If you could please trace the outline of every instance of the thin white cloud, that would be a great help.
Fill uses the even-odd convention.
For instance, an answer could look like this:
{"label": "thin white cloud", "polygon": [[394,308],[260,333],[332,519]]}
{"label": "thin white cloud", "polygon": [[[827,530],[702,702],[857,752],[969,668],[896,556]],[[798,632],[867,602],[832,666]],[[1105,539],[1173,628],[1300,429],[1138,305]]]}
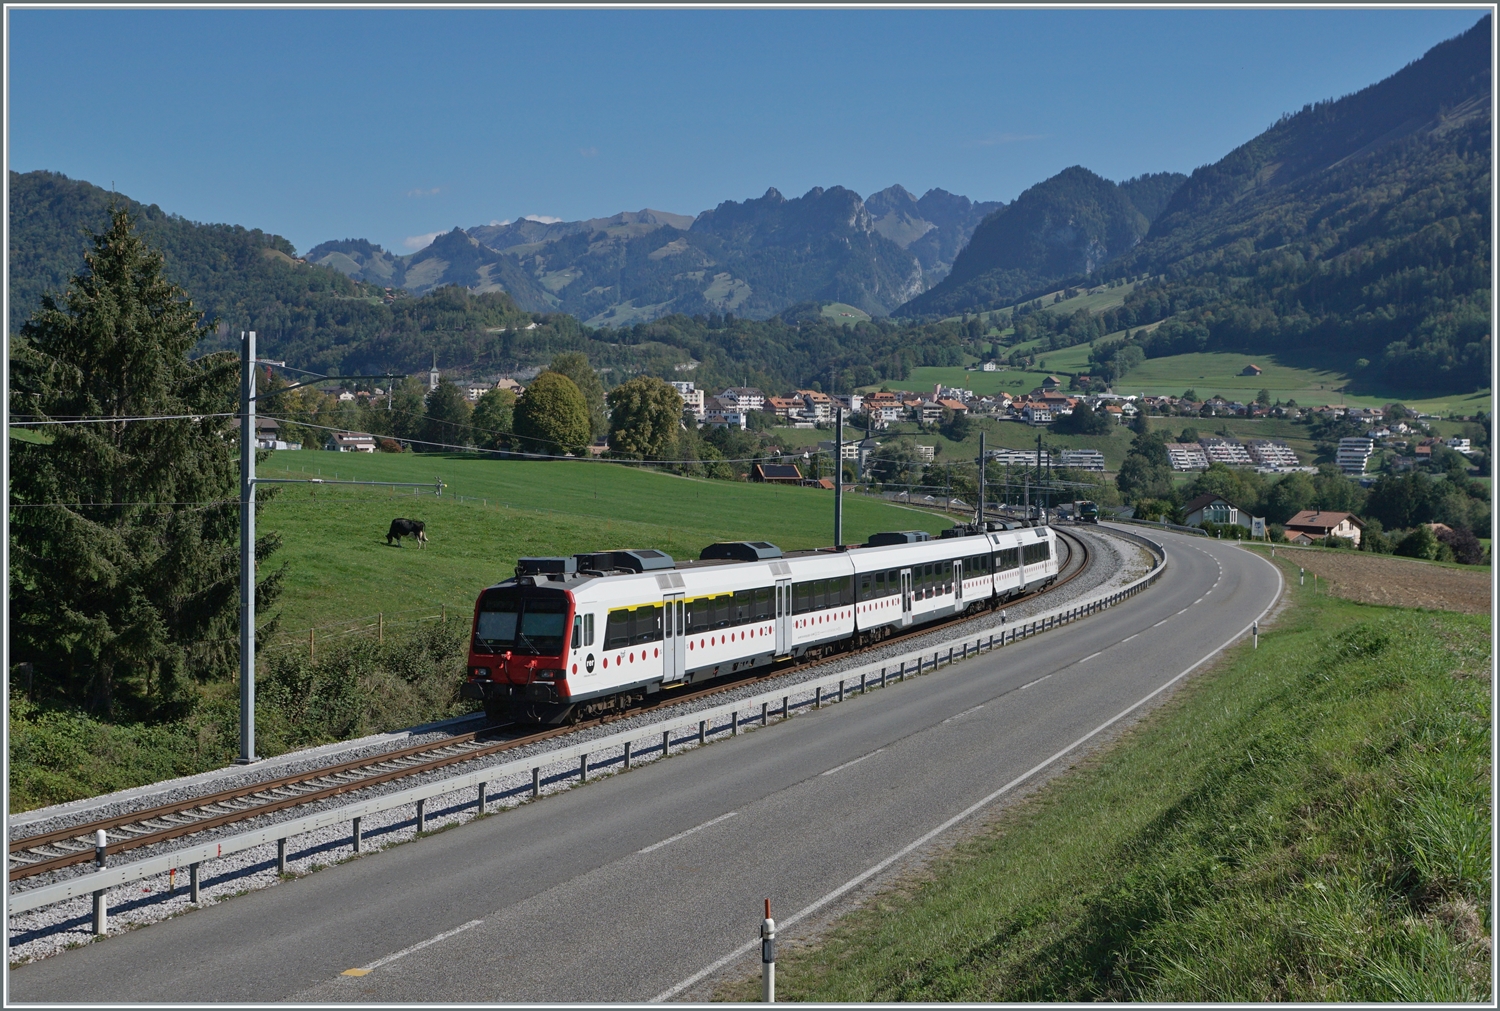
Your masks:
{"label": "thin white cloud", "polygon": [[436,237],[444,233],[441,231],[434,231],[429,233],[408,237],[403,240],[403,244],[409,249],[416,251],[426,247],[432,243]]}
{"label": "thin white cloud", "polygon": [[441,192],[442,187],[434,187],[429,189],[425,189],[417,188],[409,190],[406,195],[409,197],[419,198],[423,197],[434,196]]}
{"label": "thin white cloud", "polygon": [[1049,138],[1051,134],[996,133],[973,141],[967,146],[974,147],[985,147],[1024,142]]}
{"label": "thin white cloud", "polygon": [[502,227],[511,223],[511,219],[497,220],[492,219],[489,223],[490,226],[498,227]]}
{"label": "thin white cloud", "polygon": [[560,223],[563,219],[559,217],[540,215],[527,215],[522,219],[544,224]]}

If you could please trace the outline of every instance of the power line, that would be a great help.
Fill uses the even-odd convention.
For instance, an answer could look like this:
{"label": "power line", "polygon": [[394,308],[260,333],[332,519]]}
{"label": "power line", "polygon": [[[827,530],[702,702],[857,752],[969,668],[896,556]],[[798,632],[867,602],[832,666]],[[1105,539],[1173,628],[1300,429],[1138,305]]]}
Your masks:
{"label": "power line", "polygon": [[239,417],[236,412],[225,413],[191,414],[152,416],[77,416],[69,418],[20,421],[12,419],[7,422],[12,427],[20,427],[42,425],[64,425],[119,422],[133,422],[163,420],[200,420],[216,418]]}

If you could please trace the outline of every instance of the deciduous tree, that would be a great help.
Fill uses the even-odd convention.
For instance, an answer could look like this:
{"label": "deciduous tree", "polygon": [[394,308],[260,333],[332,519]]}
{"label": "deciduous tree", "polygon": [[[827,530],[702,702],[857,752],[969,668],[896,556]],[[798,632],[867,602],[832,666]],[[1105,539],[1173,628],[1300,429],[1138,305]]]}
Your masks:
{"label": "deciduous tree", "polygon": [[637,459],[671,459],[681,424],[683,402],[675,389],[662,380],[648,376],[639,376],[610,391],[609,447],[613,453]]}
{"label": "deciduous tree", "polygon": [[520,451],[552,455],[583,455],[591,439],[591,433],[588,409],[583,395],[571,379],[557,372],[543,371],[518,398],[514,411],[513,429]]}

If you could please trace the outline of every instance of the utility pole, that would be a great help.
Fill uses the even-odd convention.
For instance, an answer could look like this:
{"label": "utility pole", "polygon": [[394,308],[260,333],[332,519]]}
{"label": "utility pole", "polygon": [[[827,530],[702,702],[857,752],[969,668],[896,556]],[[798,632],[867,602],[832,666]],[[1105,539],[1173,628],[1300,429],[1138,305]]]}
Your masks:
{"label": "utility pole", "polygon": [[241,716],[239,765],[256,762],[254,733],[255,713],[255,538],[255,470],[256,332],[250,331],[242,333],[241,442],[240,451],[241,461],[240,504],[241,511],[240,606],[240,698]]}
{"label": "utility pole", "polygon": [[986,491],[985,487],[986,467],[985,433],[982,429],[980,433],[979,456],[978,507],[978,521],[981,531],[984,531]]}
{"label": "utility pole", "polygon": [[840,405],[835,411],[836,416],[835,435],[835,494],[834,539],[836,549],[843,549],[842,529],[842,500],[843,488],[842,465],[843,427],[844,411]]}

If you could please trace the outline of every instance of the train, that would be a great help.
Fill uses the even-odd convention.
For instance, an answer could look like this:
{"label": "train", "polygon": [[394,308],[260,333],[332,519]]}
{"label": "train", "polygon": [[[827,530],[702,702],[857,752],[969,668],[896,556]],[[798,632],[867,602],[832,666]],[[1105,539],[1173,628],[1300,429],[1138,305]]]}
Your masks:
{"label": "train", "polygon": [[995,608],[1025,593],[1051,585],[1059,575],[1055,532],[1048,526],[1007,527],[990,522],[954,527],[935,538],[923,530],[878,533],[861,545],[785,552],[767,541],[720,542],[706,547],[697,561],[679,561],[655,549],[619,550],[519,559],[513,577],[484,589],[475,601],[463,698],[482,702],[489,720],[553,725],[624,710],[660,693],[797,659],[812,659],[877,642],[899,632],[957,615]]}

